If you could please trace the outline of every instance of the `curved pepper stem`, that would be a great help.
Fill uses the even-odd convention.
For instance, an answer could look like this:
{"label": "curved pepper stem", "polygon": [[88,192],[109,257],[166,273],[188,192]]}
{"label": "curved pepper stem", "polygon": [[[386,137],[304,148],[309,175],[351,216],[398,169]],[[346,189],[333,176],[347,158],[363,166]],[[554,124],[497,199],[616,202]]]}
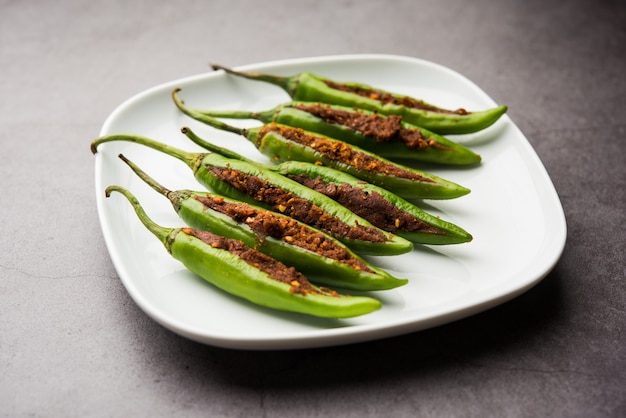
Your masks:
{"label": "curved pepper stem", "polygon": [[269,123],[274,118],[278,108],[265,111],[253,112],[255,111],[227,110],[210,110],[210,111],[198,109],[193,109],[186,107],[183,100],[178,97],[178,93],[183,89],[179,88],[175,88],[172,92],[172,97],[175,104],[182,112],[195,119],[199,119],[203,116],[210,118],[246,119],[253,119],[258,120],[264,123]]}
{"label": "curved pepper stem", "polygon": [[191,130],[191,128],[185,126],[181,128],[181,132],[189,138],[193,142],[203,148],[207,150],[224,156],[229,158],[247,162],[256,164],[256,162],[245,157],[244,156],[229,149],[219,146],[207,141],[200,137]]}
{"label": "curved pepper stem", "polygon": [[273,165],[265,164],[252,160],[236,152],[229,149],[218,146],[200,137],[196,134],[188,127],[183,127],[180,131],[184,134],[193,142],[203,148],[211,152],[233,159],[249,163],[273,171],[278,171],[277,166]]}
{"label": "curved pepper stem", "polygon": [[268,112],[240,111],[242,110],[201,110],[197,109],[196,111],[201,114],[206,116],[218,118],[237,119],[253,119],[261,121],[267,123],[272,120],[274,115],[274,111],[272,110]]}
{"label": "curved pepper stem", "polygon": [[189,108],[185,106],[183,101],[179,98],[177,93],[182,90],[179,88],[175,88],[172,92],[172,98],[178,109],[189,116],[206,124],[215,128],[245,136],[247,135],[247,130],[230,125],[220,121],[201,112]]}
{"label": "curved pepper stem", "polygon": [[202,160],[207,155],[204,153],[195,153],[187,152],[160,142],[142,136],[127,134],[112,134],[99,137],[91,143],[91,151],[95,154],[99,145],[108,142],[123,141],[137,143],[146,146],[174,157],[185,163],[195,172],[196,172]]}
{"label": "curved pepper stem", "polygon": [[284,90],[291,96],[296,91],[299,79],[298,75],[289,77],[255,72],[241,72],[216,64],[211,64],[212,70],[222,70],[230,74],[254,80],[268,82],[280,87]]}
{"label": "curved pepper stem", "polygon": [[158,238],[166,247],[170,252],[170,247],[169,243],[172,239],[170,237],[175,230],[176,229],[160,226],[153,221],[148,216],[134,195],[126,189],[117,185],[111,185],[105,189],[105,195],[108,199],[112,192],[118,192],[125,196],[132,206],[138,217],[144,226]]}
{"label": "curved pepper stem", "polygon": [[180,207],[180,201],[185,198],[185,191],[173,191],[167,188],[158,182],[153,178],[146,173],[140,168],[135,164],[124,156],[122,153],[117,156],[128,165],[138,176],[142,180],[147,184],[154,190],[169,199],[176,209],[177,211]]}

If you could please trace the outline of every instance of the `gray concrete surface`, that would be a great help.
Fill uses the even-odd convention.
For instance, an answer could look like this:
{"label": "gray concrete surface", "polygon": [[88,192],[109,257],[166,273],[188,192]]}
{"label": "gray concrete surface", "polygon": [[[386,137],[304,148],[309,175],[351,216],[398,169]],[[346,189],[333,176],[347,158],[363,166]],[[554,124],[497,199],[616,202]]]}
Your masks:
{"label": "gray concrete surface", "polygon": [[[350,1],[158,1],[0,0],[0,233],[0,415],[8,417],[113,417],[130,416],[291,417],[296,416],[421,417],[626,417],[625,259],[626,13],[625,1]],[[159,83],[207,71],[209,61],[233,66],[285,58],[354,53],[388,53],[431,60],[465,74],[498,102],[510,105],[509,115],[529,139],[545,165],[562,200],[568,224],[568,241],[560,262],[541,284],[510,302],[476,316],[430,330],[389,339],[348,346],[297,351],[247,352],[204,346],[171,333],[146,316],[130,299],[111,263],[102,238],[95,205],[94,162],[88,146],[111,111],[130,96]]]}

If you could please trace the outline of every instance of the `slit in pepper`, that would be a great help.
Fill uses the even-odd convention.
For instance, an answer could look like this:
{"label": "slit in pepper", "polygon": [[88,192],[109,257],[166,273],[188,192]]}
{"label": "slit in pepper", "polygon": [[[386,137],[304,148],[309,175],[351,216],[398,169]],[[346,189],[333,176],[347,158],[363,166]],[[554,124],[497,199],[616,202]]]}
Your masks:
{"label": "slit in pepper", "polygon": [[254,231],[262,236],[268,236],[308,250],[350,266],[358,270],[366,272],[373,272],[365,264],[351,256],[346,249],[336,245],[325,237],[323,233],[312,233],[305,231],[299,223],[292,219],[277,216],[266,211],[254,208],[249,205],[227,202],[221,197],[196,196],[196,199],[206,206],[247,225]]}
{"label": "slit in pepper", "polygon": [[352,146],[338,141],[331,141],[325,138],[309,134],[303,130],[282,125],[270,124],[261,128],[259,139],[270,132],[274,132],[292,141],[312,148],[332,160],[339,161],[352,166],[356,169],[379,173],[385,175],[428,183],[435,183],[432,179],[425,177],[413,172],[406,171],[396,165],[390,163],[386,163],[361,152],[354,150]]}
{"label": "slit in pepper", "polygon": [[430,147],[445,150],[451,149],[431,139],[427,138],[420,131],[413,129],[409,129],[402,127],[402,117],[397,115],[382,116],[377,113],[367,114],[359,111],[353,112],[333,108],[328,105],[315,104],[309,105],[303,104],[299,104],[293,107],[318,117],[327,123],[336,124],[348,127],[362,133],[363,135],[368,136],[375,137],[378,142],[388,142],[395,141],[402,142],[409,150],[423,150]]}
{"label": "slit in pepper", "polygon": [[291,179],[331,198],[349,209],[358,215],[364,217],[375,226],[389,232],[395,232],[399,230],[411,232],[419,232],[444,235],[444,232],[399,209],[391,204],[382,196],[376,192],[369,193],[354,187],[346,183],[339,185],[325,182],[320,178],[313,179],[304,175],[291,175]]}
{"label": "slit in pepper", "polygon": [[336,217],[327,213],[320,207],[287,191],[278,188],[264,181],[256,176],[225,168],[211,167],[210,170],[219,178],[258,201],[262,201],[270,205],[273,209],[314,227],[328,230],[338,235],[357,240],[364,240],[372,242],[387,242],[385,235],[379,230],[373,227],[358,225],[354,227],[346,224]]}
{"label": "slit in pepper", "polygon": [[425,110],[440,113],[449,114],[467,115],[471,113],[462,108],[454,110],[449,110],[430,105],[420,100],[405,96],[397,97],[387,92],[380,91],[375,89],[370,89],[324,80],[325,84],[329,87],[336,90],[357,94],[357,95],[381,101],[384,104],[392,104],[404,106],[410,108]]}

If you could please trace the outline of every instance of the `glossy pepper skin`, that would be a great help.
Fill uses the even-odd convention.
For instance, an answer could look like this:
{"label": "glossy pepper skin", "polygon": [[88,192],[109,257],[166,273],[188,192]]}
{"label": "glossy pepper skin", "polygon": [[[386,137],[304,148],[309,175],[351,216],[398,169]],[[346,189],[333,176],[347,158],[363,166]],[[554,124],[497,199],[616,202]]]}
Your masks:
{"label": "glossy pepper skin", "polygon": [[[330,123],[308,109],[323,107],[330,112],[342,112],[350,117],[368,116],[368,127],[374,124],[381,126],[391,117],[374,112],[350,107],[312,102],[289,102],[266,111],[253,112],[221,110],[195,110],[210,117],[238,119],[255,119],[267,124],[272,122],[299,128],[341,140],[360,147],[383,157],[394,160],[405,159],[436,164],[453,165],[472,165],[481,163],[481,156],[466,147],[428,130],[405,122],[399,122],[398,127],[398,132],[391,138],[380,135],[369,134],[347,122],[342,123],[334,121]],[[419,136],[421,140],[418,145],[409,146],[399,139],[401,129],[403,135]]]}
{"label": "glossy pepper skin", "polygon": [[[337,318],[345,318],[367,314],[379,309],[383,305],[377,300],[369,297],[340,295],[336,292],[311,285],[306,278],[300,274],[297,281],[289,283],[278,280],[265,271],[245,261],[238,255],[214,245],[199,237],[210,233],[199,234],[190,228],[166,228],[156,224],[149,218],[135,197],[126,189],[116,185],[107,187],[105,194],[109,197],[112,192],[118,192],[124,195],[132,205],[138,217],[145,227],[157,237],[171,255],[188,269],[210,283],[226,292],[262,306],[278,310],[301,313],[320,317]],[[260,260],[272,262],[271,258],[252,249],[247,249]],[[244,245],[239,241],[225,238],[233,245]],[[299,293],[298,289],[307,287],[312,290]]]}
{"label": "glossy pepper skin", "polygon": [[[122,134],[112,134],[98,138],[91,143],[91,149],[94,154],[100,144],[109,142],[122,141],[137,143],[165,153],[182,161],[190,167],[199,183],[218,194],[249,203],[271,208],[268,204],[261,201],[257,201],[246,193],[239,190],[216,175],[212,169],[227,169],[232,172],[243,173],[266,182],[277,190],[286,191],[321,208],[324,212],[333,216],[352,228],[369,228],[382,237],[381,241],[375,241],[360,239],[355,239],[326,230],[325,231],[339,240],[359,254],[388,255],[402,254],[411,251],[413,247],[412,243],[405,239],[374,227],[368,222],[331,199],[319,193],[315,192],[260,165],[225,157],[216,153],[190,153],[142,136]],[[324,226],[321,222],[318,227],[323,230]]]}
{"label": "glossy pepper skin", "polygon": [[[429,214],[418,207],[383,188],[362,181],[346,173],[313,164],[294,161],[288,161],[279,165],[278,172],[286,176],[304,176],[313,180],[318,179],[330,186],[331,194],[343,185],[348,185],[361,192],[362,198],[357,213],[378,227],[403,237],[415,243],[437,245],[443,245],[464,243],[472,240],[472,235],[456,225]],[[424,229],[410,231],[399,218],[394,219],[391,227],[385,227],[377,222],[381,214],[371,210],[367,210],[367,198],[376,194],[380,195],[389,206],[398,209],[424,223]]]}
{"label": "glossy pepper skin", "polygon": [[[287,161],[280,164],[268,167],[286,177],[301,176],[314,180],[319,179],[329,186],[327,195],[366,219],[377,227],[405,238],[415,243],[436,245],[455,244],[468,242],[473,239],[472,235],[458,226],[427,213],[420,208],[383,188],[363,181],[333,168],[304,162],[292,161]],[[193,142],[210,151],[226,155],[230,158],[247,161],[248,159],[237,153],[218,146],[199,137],[190,130],[186,134]],[[341,196],[345,193],[343,185],[347,185],[361,193],[360,199],[357,210],[344,203],[351,200],[349,196]],[[408,220],[404,215],[394,219],[390,218],[396,210],[400,211],[413,217],[419,222],[425,223],[419,229],[411,228],[412,220]],[[387,203],[384,208],[379,204],[368,202],[377,194]],[[381,223],[386,224],[392,219],[394,226],[384,227]]]}
{"label": "glossy pepper skin", "polygon": [[[223,70],[230,74],[250,79],[268,82],[283,88],[292,99],[299,101],[320,102],[364,109],[387,115],[401,115],[404,121],[443,135],[454,134],[465,134],[479,131],[493,125],[507,110],[507,106],[500,106],[482,111],[468,112],[462,109],[454,110],[444,109],[425,102],[421,100],[375,88],[365,84],[350,82],[340,83],[306,72],[287,77],[253,72],[239,72],[213,63],[212,68],[216,70]],[[393,97],[396,101],[389,103],[380,99],[384,97]],[[418,107],[403,105],[404,101],[416,103]],[[358,90],[361,94],[353,92]]]}
{"label": "glossy pepper skin", "polygon": [[[245,244],[308,275],[315,283],[352,290],[367,291],[392,289],[406,284],[408,280],[395,278],[385,271],[362,259],[343,244],[326,234],[307,225],[281,214],[208,192],[185,190],[172,191],[166,188],[151,177],[132,162],[120,154],[120,158],[145,182],[156,191],[167,198],[183,221],[191,227],[212,232],[218,235],[239,240]],[[255,230],[244,220],[219,211],[204,203],[207,199],[212,199],[241,207],[243,212],[252,222],[255,216],[263,217],[263,229],[272,235]],[[320,254],[300,245],[298,240],[289,235],[283,235],[285,224],[294,225],[294,229],[301,235],[306,236],[306,241],[319,242],[319,246],[330,249],[333,255],[337,254],[337,259]]]}
{"label": "glossy pepper skin", "polygon": [[[274,123],[248,129],[243,129],[232,126],[184,107],[174,92],[173,97],[175,102],[182,111],[197,120],[216,128],[242,135],[256,146],[258,150],[275,162],[290,161],[298,161],[322,164],[348,173],[355,177],[380,186],[404,198],[431,199],[452,199],[468,194],[470,190],[460,185],[437,176],[387,160],[377,155],[345,142],[319,134],[312,133],[296,128]],[[295,142],[283,133],[288,132],[306,139],[305,143]],[[382,170],[372,168],[384,167]]]}

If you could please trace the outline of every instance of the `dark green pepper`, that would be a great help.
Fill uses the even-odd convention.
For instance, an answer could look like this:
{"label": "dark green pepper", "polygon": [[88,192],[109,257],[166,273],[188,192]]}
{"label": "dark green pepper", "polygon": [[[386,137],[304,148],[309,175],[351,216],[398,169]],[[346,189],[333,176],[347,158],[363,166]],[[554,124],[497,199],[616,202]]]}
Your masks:
{"label": "dark green pepper", "polygon": [[183,221],[191,227],[212,232],[218,235],[240,240],[248,246],[264,253],[275,259],[308,275],[315,283],[361,291],[384,290],[398,287],[407,283],[407,279],[397,279],[385,271],[376,267],[355,254],[343,244],[330,236],[320,231],[287,216],[213,193],[187,190],[172,191],[166,188],[147,174],[136,165],[120,154],[120,158],[145,182],[156,191],[168,198]]}
{"label": "dark green pepper", "polygon": [[[459,227],[427,213],[418,207],[385,189],[363,181],[333,168],[304,162],[292,161],[287,161],[269,168],[333,199],[379,228],[401,236],[413,242],[423,244],[454,244],[468,242],[472,240],[471,234]],[[226,155],[230,158],[246,161],[248,160],[236,152],[220,147],[197,136],[191,130],[187,130],[186,134],[195,143],[210,151]]]}
{"label": "dark green pepper", "polygon": [[470,165],[480,163],[481,157],[470,149],[428,130],[402,121],[401,117],[394,115],[385,116],[375,112],[343,106],[309,102],[290,102],[266,111],[255,112],[220,110],[196,110],[194,111],[212,117],[239,119],[256,119],[266,124],[273,122],[303,129],[347,142],[389,159],[406,159],[437,164],[456,165]]}
{"label": "dark green pepper", "polygon": [[210,283],[226,292],[262,306],[278,310],[294,312],[329,318],[343,318],[363,315],[379,309],[382,305],[379,301],[370,297],[341,295],[334,291],[312,285],[304,275],[264,254],[248,247],[241,241],[223,237],[212,233],[191,228],[165,228],[153,222],[147,215],[135,197],[125,189],[119,186],[109,186],[106,190],[107,198],[114,190],[124,195],[132,205],[139,219],[163,244],[171,255],[188,269]]}
{"label": "dark green pepper", "polygon": [[351,144],[318,134],[308,132],[301,129],[274,123],[267,124],[260,127],[245,129],[235,127],[208,116],[183,107],[173,92],[176,102],[181,110],[190,116],[213,127],[242,135],[255,145],[260,152],[276,162],[289,161],[300,161],[326,165],[348,173],[358,178],[385,188],[404,198],[433,199],[448,199],[460,197],[470,192],[467,188],[437,176],[392,162]]}
{"label": "dark green pepper", "polygon": [[443,135],[450,134],[463,134],[479,131],[495,123],[507,110],[507,106],[500,106],[483,111],[471,112],[464,109],[450,110],[441,108],[411,97],[381,90],[365,84],[350,82],[340,83],[307,72],[303,72],[293,76],[282,76],[252,72],[240,72],[217,65],[211,65],[214,70],[223,70],[230,74],[250,79],[268,82],[283,88],[293,100],[315,102],[320,102],[364,109],[387,115],[400,115],[404,121]]}
{"label": "dark green pepper", "polygon": [[144,145],[179,159],[190,167],[199,183],[219,194],[281,212],[319,229],[338,239],[359,254],[390,255],[402,254],[412,250],[412,243],[406,239],[379,229],[331,199],[281,175],[259,165],[225,157],[216,153],[190,153],[142,136],[122,134],[113,134],[100,137],[92,142],[91,149],[94,154],[101,143],[117,141],[127,141]]}

